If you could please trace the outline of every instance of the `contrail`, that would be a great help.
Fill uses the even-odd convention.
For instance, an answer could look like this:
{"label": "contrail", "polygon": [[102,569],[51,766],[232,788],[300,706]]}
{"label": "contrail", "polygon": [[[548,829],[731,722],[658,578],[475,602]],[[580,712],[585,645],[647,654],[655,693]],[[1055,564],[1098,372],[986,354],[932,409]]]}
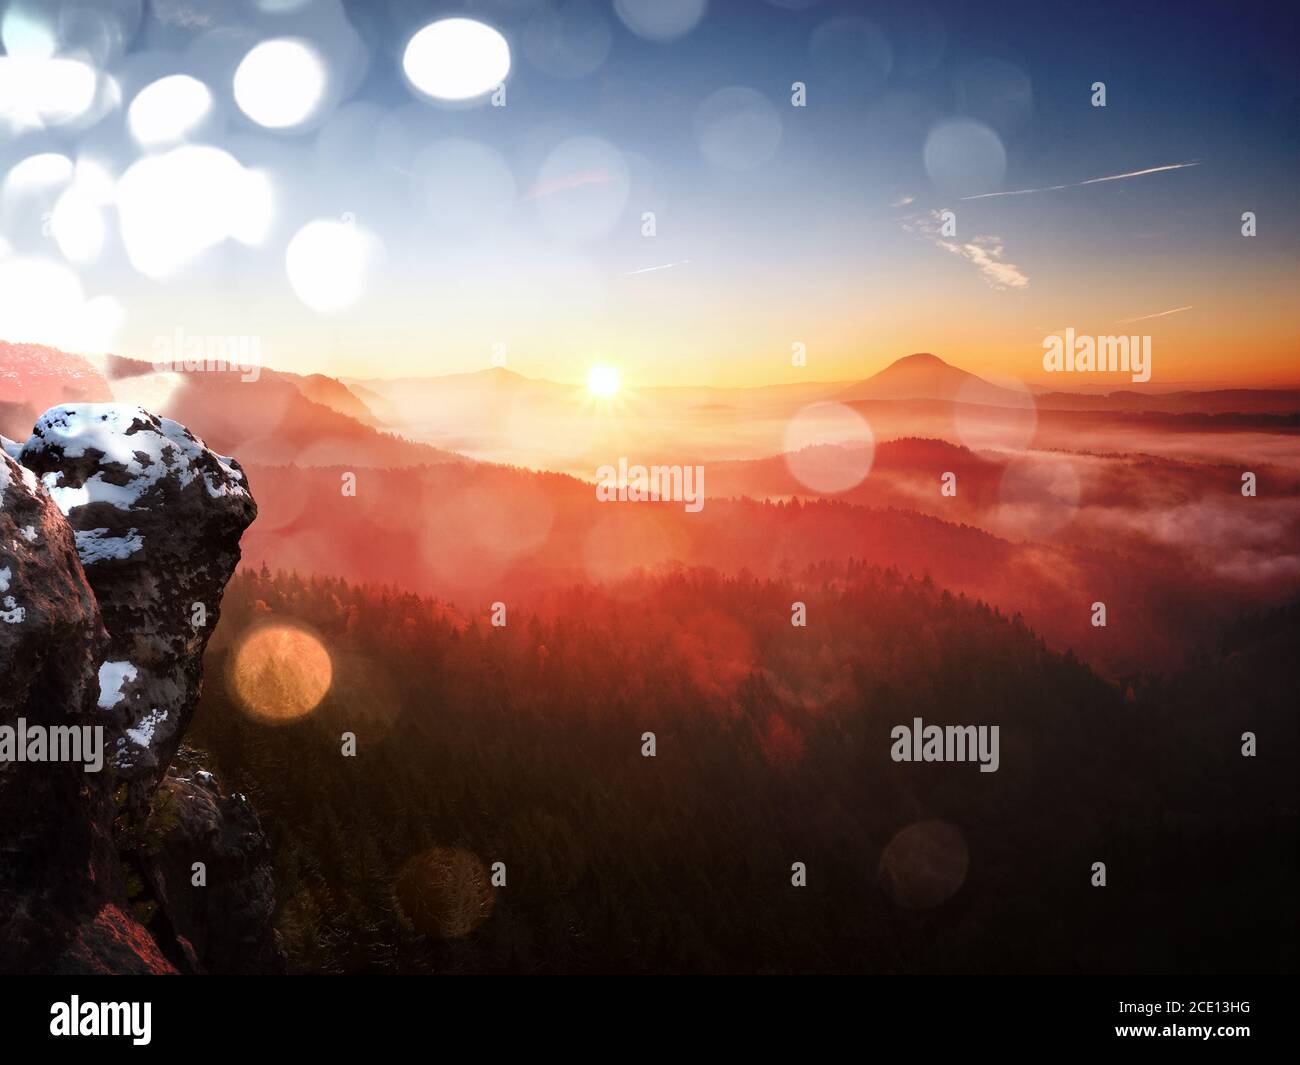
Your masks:
{"label": "contrail", "polygon": [[1093,184],[1108,182],[1196,166],[1201,164],[1203,160],[1193,161],[1159,166],[1135,171],[1089,179],[1080,182],[1036,188],[995,192],[963,197],[962,200],[972,200],[996,197],[1014,196],[1082,187]]}
{"label": "contrail", "polygon": [[639,269],[628,272],[625,276],[630,276],[663,270],[691,263],[690,259],[654,266]]}
{"label": "contrail", "polygon": [[1117,324],[1125,324],[1149,319],[1162,317],[1178,313],[1192,308],[1194,304],[1155,313],[1126,319],[1118,320]]}

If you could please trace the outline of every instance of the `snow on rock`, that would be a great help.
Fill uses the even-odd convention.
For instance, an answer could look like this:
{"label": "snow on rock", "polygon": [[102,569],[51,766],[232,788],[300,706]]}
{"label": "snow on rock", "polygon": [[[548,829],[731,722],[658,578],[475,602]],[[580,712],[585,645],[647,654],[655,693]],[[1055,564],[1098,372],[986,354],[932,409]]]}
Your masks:
{"label": "snow on rock", "polygon": [[[43,566],[59,566],[64,560],[64,553],[71,543],[66,525],[46,494],[41,491],[35,474],[14,460],[9,441],[0,452],[0,558],[0,627],[6,628],[32,625],[39,631],[48,607],[43,589],[32,587],[31,576]],[[38,545],[43,532],[54,539]]]}
{"label": "snow on rock", "polygon": [[[41,416],[22,452],[22,463],[44,474],[43,481],[64,513],[95,503],[105,503],[122,510],[151,503],[152,492],[167,481],[181,489],[199,480],[211,497],[236,496],[250,499],[242,470],[234,460],[211,451],[182,425],[170,419],[157,417],[136,406],[120,404],[73,404],[52,408]],[[55,456],[52,463],[40,459],[47,455]]]}
{"label": "snow on rock", "polygon": [[21,452],[21,446],[6,438],[0,437],[4,444],[3,453],[13,460],[12,463],[0,463],[0,494],[7,490],[11,483],[20,483],[31,493],[35,494],[37,481],[35,474],[30,470],[20,464],[19,459]]}
{"label": "snow on rock", "polygon": [[154,708],[135,726],[126,730],[126,736],[138,747],[149,748],[152,744],[155,731],[168,717],[167,711]]}
{"label": "snow on rock", "polygon": [[[0,621],[11,624],[19,624],[25,620],[25,610],[17,605],[16,599],[12,596],[4,596],[0,601]],[[8,591],[12,575],[10,567],[0,567],[0,594]]]}
{"label": "snow on rock", "polygon": [[[113,738],[130,737],[129,762],[122,770],[131,779],[152,787],[161,779],[191,719],[201,685],[203,649],[218,618],[222,592],[240,557],[239,540],[257,513],[245,475],[236,460],[215,453],[181,424],[129,404],[71,404],[54,406],[39,418],[20,458],[35,473],[76,534],[77,550],[110,636],[105,662],[129,664],[135,671],[127,695],[103,708],[113,725]],[[198,629],[190,624],[195,602],[205,605],[206,624]]]}
{"label": "snow on rock", "polygon": [[134,681],[137,675],[136,667],[127,661],[106,661],[99,667],[99,693],[98,704],[100,708],[111,709],[124,699],[121,689],[124,682]]}
{"label": "snow on rock", "polygon": [[[4,596],[0,601],[0,621],[11,624],[21,624],[25,619],[25,610],[17,605],[16,599],[12,596]],[[12,575],[10,567],[0,567],[0,593],[8,592]]]}
{"label": "snow on rock", "polygon": [[84,565],[89,565],[110,559],[125,559],[141,549],[144,542],[134,527],[124,536],[111,536],[106,527],[75,532],[78,553]]}

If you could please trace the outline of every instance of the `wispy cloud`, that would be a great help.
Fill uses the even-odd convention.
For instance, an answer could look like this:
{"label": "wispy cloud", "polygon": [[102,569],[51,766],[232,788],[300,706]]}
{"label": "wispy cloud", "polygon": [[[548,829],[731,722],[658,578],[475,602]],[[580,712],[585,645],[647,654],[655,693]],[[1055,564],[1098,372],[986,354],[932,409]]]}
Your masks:
{"label": "wispy cloud", "polygon": [[1016,190],[1002,191],[962,197],[963,201],[987,198],[1027,195],[1050,191],[1055,191],[1121,180],[1198,166],[1204,160],[1193,161],[1170,164],[1117,174],[1094,178],[1072,183]]}
{"label": "wispy cloud", "polygon": [[976,236],[967,241],[960,241],[942,236],[943,217],[939,210],[931,210],[923,215],[912,215],[901,222],[902,228],[908,233],[919,233],[938,247],[971,263],[978,269],[983,280],[995,289],[1022,289],[1028,286],[1029,278],[1017,265],[1005,259],[1005,248],[1001,238],[993,235]]}
{"label": "wispy cloud", "polygon": [[906,195],[889,205],[892,207],[897,208],[907,206],[915,202],[915,197],[911,195]]}
{"label": "wispy cloud", "polygon": [[941,239],[937,241],[939,247],[972,263],[978,268],[984,280],[993,287],[999,289],[1020,289],[1028,286],[1029,278],[1014,264],[1003,259],[1004,247],[1000,238],[989,236],[974,238],[971,242],[960,243]]}
{"label": "wispy cloud", "polygon": [[642,268],[628,272],[625,276],[632,276],[669,269],[693,262],[690,259]]}
{"label": "wispy cloud", "polygon": [[1118,320],[1118,324],[1124,324],[1172,315],[1192,308],[1195,305],[1188,305],[1154,313],[1135,317]]}

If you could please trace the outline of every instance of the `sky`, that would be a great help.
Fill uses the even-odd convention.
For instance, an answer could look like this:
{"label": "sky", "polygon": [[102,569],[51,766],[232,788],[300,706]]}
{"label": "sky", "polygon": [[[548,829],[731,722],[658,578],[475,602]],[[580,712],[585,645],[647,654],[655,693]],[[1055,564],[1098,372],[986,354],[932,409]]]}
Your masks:
{"label": "sky", "polygon": [[[593,364],[616,366],[629,384],[753,385],[866,377],[906,353],[926,350],[984,376],[1071,388],[1042,369],[1043,338],[1054,332],[1151,335],[1153,390],[1184,384],[1287,385],[1297,382],[1299,36],[1293,5],[791,0],[465,1],[207,0],[0,2],[0,338],[153,359],[176,335],[253,337],[268,366],[366,379],[472,372],[499,362],[530,376],[580,382]],[[502,100],[492,35],[419,57],[411,40],[429,25],[456,16],[491,26],[510,50]],[[454,68],[479,95],[455,102],[428,95],[429,79]],[[1244,211],[1255,212],[1257,235],[1242,236]],[[806,106],[792,106],[793,83],[804,85]],[[1095,82],[1105,83],[1105,107],[1093,106]]]}

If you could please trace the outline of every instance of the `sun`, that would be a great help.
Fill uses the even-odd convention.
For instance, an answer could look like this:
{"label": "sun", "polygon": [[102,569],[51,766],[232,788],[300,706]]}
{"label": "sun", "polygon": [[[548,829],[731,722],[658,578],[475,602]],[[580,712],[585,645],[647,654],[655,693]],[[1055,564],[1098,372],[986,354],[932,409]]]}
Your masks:
{"label": "sun", "polygon": [[603,398],[610,398],[618,392],[620,385],[620,375],[617,368],[600,365],[592,367],[587,376],[587,388],[593,395]]}

